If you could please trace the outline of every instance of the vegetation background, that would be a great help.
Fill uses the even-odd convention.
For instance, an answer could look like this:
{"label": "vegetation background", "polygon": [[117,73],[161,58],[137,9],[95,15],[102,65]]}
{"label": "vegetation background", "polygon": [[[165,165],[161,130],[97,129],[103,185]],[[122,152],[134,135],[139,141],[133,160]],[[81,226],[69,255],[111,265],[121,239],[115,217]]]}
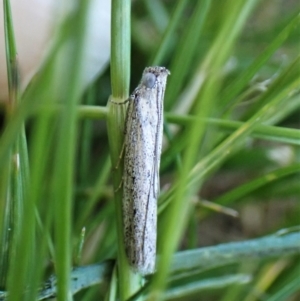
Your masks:
{"label": "vegetation background", "polygon": [[[299,154],[300,72],[299,42],[300,4],[295,0],[197,1],[177,0],[112,1],[111,65],[82,94],[83,56],[89,1],[78,1],[76,7],[58,26],[54,43],[45,62],[24,93],[19,92],[16,49],[8,1],[4,1],[10,100],[1,104],[3,122],[0,143],[0,199],[1,203],[0,280],[2,299],[8,294],[8,300],[35,300],[38,294],[40,300],[57,288],[57,300],[125,300],[142,288],[132,300],[184,300],[223,301],[242,300],[295,301],[300,298],[299,224],[300,216]],[[131,271],[125,258],[122,237],[121,205],[122,191],[116,189],[121,182],[122,168],[115,170],[123,140],[123,128],[126,106],[108,103],[109,96],[118,103],[124,101],[139,82],[143,69],[152,65],[163,65],[171,71],[165,97],[165,138],[161,164],[161,194],[159,202],[158,248],[160,255],[156,274],[145,281]],[[85,288],[74,296],[76,281]],[[258,238],[270,234],[270,245]],[[50,282],[45,282],[53,272],[58,278]],[[87,270],[72,268],[91,264]],[[172,262],[172,252],[177,252],[178,257]],[[201,254],[198,262],[192,254]],[[255,238],[253,246],[246,243]],[[93,267],[97,269],[96,275],[91,273]],[[41,282],[46,284],[40,293]],[[183,250],[196,250],[185,254]],[[116,257],[118,265],[114,267]]]}

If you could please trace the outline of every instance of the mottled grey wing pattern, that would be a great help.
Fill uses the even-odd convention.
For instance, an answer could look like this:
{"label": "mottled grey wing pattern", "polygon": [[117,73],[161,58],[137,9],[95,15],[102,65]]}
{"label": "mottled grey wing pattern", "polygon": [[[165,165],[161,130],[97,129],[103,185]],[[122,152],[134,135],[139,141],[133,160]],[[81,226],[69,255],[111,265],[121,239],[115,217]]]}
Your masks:
{"label": "mottled grey wing pattern", "polygon": [[123,187],[123,208],[124,230],[126,252],[131,266],[138,272],[144,275],[155,272],[156,242],[157,206],[157,200],[159,189],[159,169],[162,141],[163,119],[163,100],[168,70],[163,67],[148,67],[145,70],[140,84],[131,96],[129,103],[125,127],[125,145],[124,164]]}

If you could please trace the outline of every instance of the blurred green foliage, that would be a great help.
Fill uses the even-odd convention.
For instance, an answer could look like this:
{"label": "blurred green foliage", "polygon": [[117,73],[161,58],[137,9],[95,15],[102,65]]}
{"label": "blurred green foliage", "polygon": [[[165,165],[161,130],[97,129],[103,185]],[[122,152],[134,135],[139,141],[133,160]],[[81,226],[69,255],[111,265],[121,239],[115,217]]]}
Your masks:
{"label": "blurred green foliage", "polygon": [[[10,291],[9,300],[35,300],[37,293],[36,288],[54,271],[58,277],[58,300],[72,300],[69,294],[69,275],[75,262],[84,265],[116,258],[120,241],[120,226],[115,208],[121,205],[114,201],[114,193],[120,181],[121,171],[114,172],[110,159],[118,157],[123,133],[121,129],[125,107],[113,115],[105,106],[111,93],[111,82],[114,97],[123,98],[137,86],[143,69],[152,64],[165,66],[171,71],[165,97],[165,139],[161,166],[161,195],[159,201],[158,243],[160,256],[157,273],[153,277],[148,290],[157,292],[166,288],[172,255],[177,250],[193,249],[223,243],[250,239],[298,225],[300,220],[299,152],[300,138],[300,59],[299,54],[300,6],[297,0],[235,1],[144,0],[132,2],[130,19],[128,14],[124,22],[131,25],[131,45],[125,43],[130,28],[115,26],[111,35],[116,34],[111,58],[112,64],[82,95],[80,89],[82,73],[82,58],[88,3],[78,1],[78,7],[61,25],[49,57],[24,95],[15,95],[21,104],[2,106],[5,119],[0,143],[1,255],[1,287]],[[185,276],[173,282],[167,293],[170,300],[234,301],[275,300],[295,301],[300,298],[298,281],[300,272],[299,255],[263,261],[250,260],[194,274],[192,270],[187,271]],[[92,287],[75,295],[74,300],[90,301],[108,297],[107,286],[100,289]],[[213,210],[203,200],[229,207],[239,213],[238,218],[226,215],[226,209],[220,206]],[[14,49],[13,28],[8,25],[6,35],[10,49]],[[14,61],[16,53],[8,50],[8,62]],[[109,282],[111,301],[116,280]],[[70,52],[66,45],[71,37],[74,49]],[[179,298],[171,294],[175,289],[182,290]],[[117,12],[121,2],[113,1]],[[253,280],[243,282],[245,274]],[[25,125],[27,134],[28,152],[24,132]],[[203,290],[203,283],[208,280],[210,284]],[[14,67],[9,64],[8,71],[15,71]],[[123,266],[119,261],[119,276]],[[85,237],[81,232],[85,226]]]}

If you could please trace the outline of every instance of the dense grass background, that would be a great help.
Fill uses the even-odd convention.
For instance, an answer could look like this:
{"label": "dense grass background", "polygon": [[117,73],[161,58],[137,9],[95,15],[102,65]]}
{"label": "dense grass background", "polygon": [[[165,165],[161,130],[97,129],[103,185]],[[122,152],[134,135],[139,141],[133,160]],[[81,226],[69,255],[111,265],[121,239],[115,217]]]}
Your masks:
{"label": "dense grass background", "polygon": [[[122,244],[121,190],[114,192],[119,185],[122,171],[113,169],[119,157],[123,136],[122,129],[127,106],[107,104],[110,95],[114,101],[124,101],[139,82],[143,68],[152,65],[166,66],[170,71],[165,98],[165,138],[161,166],[161,195],[159,199],[158,245],[160,256],[157,273],[149,279],[146,291],[149,300],[158,300],[167,285],[165,300],[247,300],[299,300],[300,249],[287,251],[284,238],[274,249],[279,250],[275,258],[271,247],[258,240],[257,258],[252,257],[246,244],[242,250],[247,256],[237,256],[235,245],[219,260],[212,252],[207,255],[207,267],[203,268],[187,254],[171,263],[173,251],[199,249],[224,243],[250,240],[298,225],[300,220],[299,151],[300,138],[299,121],[300,108],[299,1],[238,1],[234,0],[218,1],[167,1],[149,0],[132,2],[128,1],[113,1],[111,65],[81,94],[82,69],[88,1],[81,1],[71,15],[59,25],[56,39],[48,58],[27,90],[22,95],[18,92],[16,50],[10,18],[6,24],[6,29],[10,100],[2,105],[3,129],[0,144],[0,193],[1,207],[0,282],[3,291],[9,291],[9,300],[35,300],[37,293],[36,288],[54,272],[57,276],[58,300],[71,300],[69,276],[74,266],[102,263],[106,276],[98,280],[102,285],[92,286],[75,295],[73,300],[125,300],[142,286],[143,281],[128,268]],[[112,271],[113,263],[105,260],[118,258],[118,269]],[[225,262],[229,255],[236,254],[236,261]],[[209,255],[217,263],[209,267]],[[65,46],[68,39],[72,39],[72,48]],[[270,249],[270,257],[262,251]]]}

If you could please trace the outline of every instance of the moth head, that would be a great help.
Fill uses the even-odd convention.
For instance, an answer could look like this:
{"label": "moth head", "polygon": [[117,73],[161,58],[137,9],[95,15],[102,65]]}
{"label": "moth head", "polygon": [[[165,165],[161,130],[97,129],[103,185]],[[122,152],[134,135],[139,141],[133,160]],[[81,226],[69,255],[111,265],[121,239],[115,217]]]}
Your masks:
{"label": "moth head", "polygon": [[147,72],[143,74],[142,81],[141,80],[142,85],[146,86],[145,87],[150,89],[154,87],[156,83],[157,77],[156,79],[156,75],[150,72]]}

